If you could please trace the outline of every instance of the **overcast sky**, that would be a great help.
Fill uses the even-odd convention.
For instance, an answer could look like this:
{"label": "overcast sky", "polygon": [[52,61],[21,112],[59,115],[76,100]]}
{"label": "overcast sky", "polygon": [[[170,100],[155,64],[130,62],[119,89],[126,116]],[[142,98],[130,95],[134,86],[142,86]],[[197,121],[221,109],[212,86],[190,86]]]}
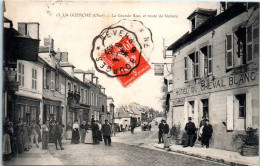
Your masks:
{"label": "overcast sky", "polygon": [[[85,70],[94,68],[94,64],[90,57],[90,53],[93,39],[105,28],[106,28],[122,19],[139,20],[152,31],[154,44],[154,49],[150,56],[149,62],[152,68],[128,86],[124,88],[117,78],[110,78],[96,71],[95,73],[99,78],[99,83],[106,88],[106,94],[113,97],[115,102],[116,107],[133,102],[137,102],[143,105],[149,106],[157,110],[162,111],[160,99],[162,95],[161,88],[163,84],[163,76],[154,76],[154,73],[152,62],[165,62],[162,52],[163,50],[163,37],[167,46],[171,44],[190,29],[189,22],[186,18],[198,7],[203,8],[217,8],[216,2],[127,2],[49,2],[41,2],[9,1],[5,2],[6,8],[4,16],[13,21],[15,30],[18,22],[40,22],[40,33],[41,45],[43,45],[43,39],[49,35],[54,39],[54,44],[55,50],[66,51],[69,53],[69,62],[73,63],[76,68]],[[152,18],[145,17],[138,18],[130,17],[112,17],[112,14],[119,16],[120,15],[134,14],[139,15],[157,15],[157,18]],[[106,17],[74,17],[77,15],[82,15],[91,14],[91,16],[95,14],[103,15]],[[165,15],[171,15],[175,17],[166,18]],[[160,14],[165,16],[162,18],[158,18]],[[63,15],[66,17],[57,17]]]}

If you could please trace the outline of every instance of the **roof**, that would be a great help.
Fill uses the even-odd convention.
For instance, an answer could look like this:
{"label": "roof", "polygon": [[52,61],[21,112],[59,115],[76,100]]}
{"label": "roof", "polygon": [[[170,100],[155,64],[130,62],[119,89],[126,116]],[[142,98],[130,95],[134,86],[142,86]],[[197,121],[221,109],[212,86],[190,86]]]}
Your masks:
{"label": "roof", "polygon": [[57,53],[53,50],[50,50],[50,47],[44,46],[40,46],[39,49],[39,53],[44,53],[48,52]]}
{"label": "roof", "polygon": [[191,19],[195,14],[199,14],[207,16],[215,16],[217,12],[217,10],[213,9],[207,9],[201,8],[197,8],[196,10],[187,17],[187,19]]}
{"label": "roof", "polygon": [[119,117],[122,118],[130,118],[131,117],[127,112],[125,107],[123,106],[122,106],[117,110],[119,111],[115,114],[115,118]]}
{"label": "roof", "polygon": [[75,68],[75,66],[69,62],[60,62],[60,67],[71,67]]}
{"label": "roof", "polygon": [[186,44],[192,42],[202,35],[212,30],[213,29],[218,27],[235,17],[240,14],[246,11],[246,7],[242,4],[234,4],[234,5],[224,12],[214,17],[211,17],[202,24],[200,26],[190,33],[187,33],[180,38],[175,42],[168,47],[167,50],[172,50],[174,54],[175,53],[182,47]]}
{"label": "roof", "polygon": [[75,68],[74,73],[85,73],[85,71],[81,69],[76,69]]}

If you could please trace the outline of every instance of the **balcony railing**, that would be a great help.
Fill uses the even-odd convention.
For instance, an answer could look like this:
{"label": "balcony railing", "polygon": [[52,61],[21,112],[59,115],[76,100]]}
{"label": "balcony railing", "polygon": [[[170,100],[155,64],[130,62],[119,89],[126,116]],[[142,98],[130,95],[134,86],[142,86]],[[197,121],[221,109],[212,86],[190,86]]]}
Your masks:
{"label": "balcony railing", "polygon": [[68,104],[75,103],[76,104],[80,104],[80,99],[81,97],[79,93],[77,92],[73,92],[69,91],[68,93],[68,97],[67,98]]}

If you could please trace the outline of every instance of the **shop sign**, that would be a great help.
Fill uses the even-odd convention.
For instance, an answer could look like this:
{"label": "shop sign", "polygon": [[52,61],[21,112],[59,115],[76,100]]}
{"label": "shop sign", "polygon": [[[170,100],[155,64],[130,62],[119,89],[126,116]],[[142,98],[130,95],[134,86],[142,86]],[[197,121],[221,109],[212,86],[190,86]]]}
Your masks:
{"label": "shop sign", "polygon": [[164,74],[164,64],[154,64],[155,77],[156,76],[163,76]]}

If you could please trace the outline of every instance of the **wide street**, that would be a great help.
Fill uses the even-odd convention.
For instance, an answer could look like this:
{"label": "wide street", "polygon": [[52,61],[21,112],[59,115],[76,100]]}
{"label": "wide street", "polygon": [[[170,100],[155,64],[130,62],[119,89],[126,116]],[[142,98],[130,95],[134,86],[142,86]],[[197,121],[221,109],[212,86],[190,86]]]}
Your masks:
{"label": "wide street", "polygon": [[65,150],[56,150],[53,144],[50,145],[49,151],[53,157],[57,158],[65,165],[201,165],[224,165],[213,162],[207,161],[201,159],[183,155],[165,151],[154,148],[149,144],[157,142],[157,126],[153,126],[152,131],[141,131],[140,127],[135,130],[135,134],[131,134],[129,131],[122,133],[116,133],[116,137],[112,137],[112,147],[105,146],[102,141],[99,145],[81,144],[72,144],[68,141],[64,141],[64,146]]}

